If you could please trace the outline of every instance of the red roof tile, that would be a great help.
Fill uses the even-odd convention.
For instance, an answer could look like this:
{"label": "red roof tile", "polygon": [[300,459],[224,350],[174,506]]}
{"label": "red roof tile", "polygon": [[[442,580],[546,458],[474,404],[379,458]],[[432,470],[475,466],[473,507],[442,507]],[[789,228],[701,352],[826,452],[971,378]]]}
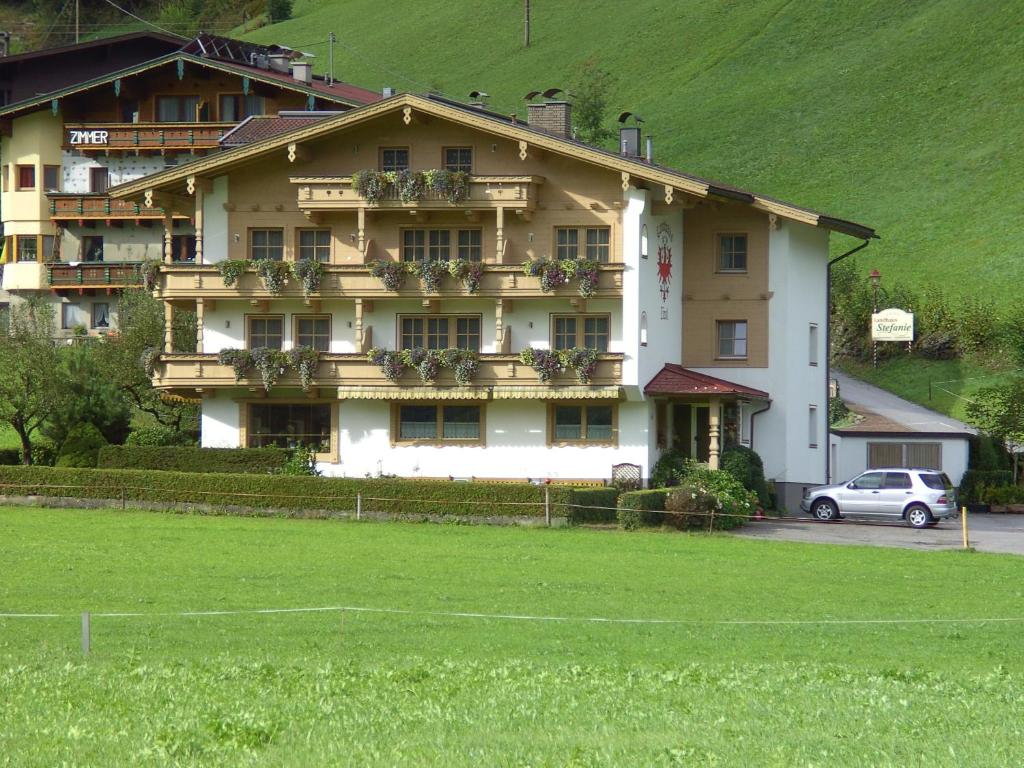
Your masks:
{"label": "red roof tile", "polygon": [[762,399],[769,399],[768,393],[687,369],[675,364],[666,364],[659,373],[654,376],[644,389],[644,394],[693,395],[697,394],[722,395],[739,395]]}
{"label": "red roof tile", "polygon": [[222,137],[220,143],[224,148],[249,144],[302,127],[331,116],[338,113],[324,112],[299,116],[295,115],[283,116],[253,116],[245,120]]}

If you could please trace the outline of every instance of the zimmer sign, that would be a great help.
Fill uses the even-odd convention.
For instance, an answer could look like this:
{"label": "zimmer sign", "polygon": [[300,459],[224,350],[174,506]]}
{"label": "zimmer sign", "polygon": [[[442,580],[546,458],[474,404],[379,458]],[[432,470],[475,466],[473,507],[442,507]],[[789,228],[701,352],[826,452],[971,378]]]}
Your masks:
{"label": "zimmer sign", "polygon": [[887,341],[910,342],[914,340],[914,319],[913,314],[895,308],[891,308],[872,314],[872,341]]}
{"label": "zimmer sign", "polygon": [[69,129],[68,143],[73,146],[92,145],[104,146],[109,144],[109,131],[100,129],[89,130],[77,129]]}

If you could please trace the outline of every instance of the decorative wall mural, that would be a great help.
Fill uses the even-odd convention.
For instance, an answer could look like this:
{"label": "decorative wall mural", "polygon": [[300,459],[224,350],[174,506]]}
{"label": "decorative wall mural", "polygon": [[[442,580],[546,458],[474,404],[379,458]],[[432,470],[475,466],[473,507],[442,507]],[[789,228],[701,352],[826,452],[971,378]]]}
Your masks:
{"label": "decorative wall mural", "polygon": [[658,278],[663,304],[667,299],[670,289],[672,274],[672,242],[673,238],[670,226],[666,223],[662,223],[657,228],[658,248],[657,264],[658,268]]}

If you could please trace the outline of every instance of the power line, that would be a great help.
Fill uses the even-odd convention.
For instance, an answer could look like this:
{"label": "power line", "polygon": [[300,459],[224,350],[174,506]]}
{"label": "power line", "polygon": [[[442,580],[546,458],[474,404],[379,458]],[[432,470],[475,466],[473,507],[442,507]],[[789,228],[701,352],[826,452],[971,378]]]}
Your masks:
{"label": "power line", "polygon": [[111,0],[105,0],[106,3],[124,14],[158,30],[173,35],[174,33],[156,24],[143,19],[118,5]]}

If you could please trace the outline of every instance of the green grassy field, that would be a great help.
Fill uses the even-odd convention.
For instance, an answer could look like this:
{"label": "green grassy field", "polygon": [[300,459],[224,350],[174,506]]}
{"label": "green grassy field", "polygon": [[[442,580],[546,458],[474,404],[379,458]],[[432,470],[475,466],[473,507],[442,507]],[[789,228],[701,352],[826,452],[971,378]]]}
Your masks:
{"label": "green grassy field", "polygon": [[[805,546],[696,535],[270,520],[7,508],[0,510],[0,612],[58,613],[60,618],[0,619],[0,765],[106,764],[299,765],[1008,765],[1024,760],[1024,668],[1019,623],[982,620],[1024,616],[1020,558],[964,553]],[[178,617],[168,612],[338,606],[404,610],[410,613],[342,611]],[[84,662],[78,647],[80,611],[146,613],[144,617],[94,617],[92,655]],[[967,618],[963,623],[837,623],[846,621]],[[453,616],[459,612],[564,618],[546,621]],[[587,618],[660,619],[679,623],[597,623]]]}
{"label": "green grassy field", "polygon": [[[754,3],[668,3],[655,0],[533,3],[532,47],[523,49],[523,3],[518,0],[482,0],[467,14],[464,4],[427,0],[397,0],[389,4],[385,24],[376,0],[298,0],[293,19],[249,33],[250,40],[288,44],[316,54],[316,69],[327,70],[327,32],[338,34],[334,71],[339,78],[373,88],[388,85],[415,92],[433,88],[463,99],[473,88],[489,92],[496,110],[526,114],[522,95],[531,90],[569,86],[578,64],[590,58],[615,76],[609,112],[631,110],[645,117],[658,161],[875,226],[882,236],[859,260],[865,273],[876,266],[888,280],[898,277],[916,288],[930,281],[954,292],[983,292],[1006,304],[1013,300],[1024,275],[1024,244],[1012,222],[1024,204],[1024,153],[1016,150],[1024,137],[1024,72],[1017,59],[1024,40],[1018,0],[976,3],[948,0],[919,3],[842,0],[825,4],[804,0],[764,0]],[[850,243],[840,236],[833,247],[845,250]]]}

